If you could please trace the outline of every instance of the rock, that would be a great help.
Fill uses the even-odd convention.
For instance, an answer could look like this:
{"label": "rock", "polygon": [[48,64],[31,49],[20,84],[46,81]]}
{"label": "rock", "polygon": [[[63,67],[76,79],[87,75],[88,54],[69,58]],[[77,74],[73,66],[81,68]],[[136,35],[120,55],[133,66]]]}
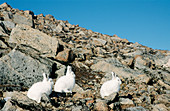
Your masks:
{"label": "rock", "polygon": [[7,101],[4,106],[1,110],[2,111],[16,111],[17,109],[17,107],[13,105],[10,101]]}
{"label": "rock", "polygon": [[3,108],[6,102],[4,99],[0,99],[0,110]]}
{"label": "rock", "polygon": [[98,47],[94,49],[94,51],[98,56],[105,57],[103,56],[106,52],[106,50],[105,50],[100,47]]}
{"label": "rock", "polygon": [[144,83],[148,84],[151,79],[151,78],[144,74],[143,74],[136,76],[134,80],[135,80],[136,83]]}
{"label": "rock", "polygon": [[0,48],[8,48],[8,47],[4,42],[0,40]]}
{"label": "rock", "polygon": [[[128,78],[132,76],[132,73],[128,71],[132,71],[130,70],[126,70],[126,68],[122,68],[119,66],[122,66],[118,63],[113,63],[115,62],[112,63],[108,61],[100,60],[102,61],[97,62],[97,63],[92,65],[90,68],[95,71],[100,72],[110,73],[111,76],[111,72],[115,72],[119,77],[121,76],[126,78],[127,76]],[[100,80],[103,81],[100,83],[104,82],[104,80]],[[117,65],[117,66],[114,65],[118,64]],[[120,67],[117,67],[118,66]]]}
{"label": "rock", "polygon": [[45,94],[42,94],[41,101],[41,105],[44,107],[52,107],[51,101],[49,96]]}
{"label": "rock", "polygon": [[17,105],[17,106],[27,110],[42,110],[43,108],[35,101],[30,99],[25,95],[21,93],[17,92],[12,92],[14,93],[12,97],[11,98],[11,102]]}
{"label": "rock", "polygon": [[144,53],[140,50],[136,50],[136,51],[124,54],[122,55],[130,57],[134,57],[138,55],[142,55]]}
{"label": "rock", "polygon": [[90,100],[87,100],[86,105],[86,106],[91,107],[94,103],[94,101],[92,97]]}
{"label": "rock", "polygon": [[122,107],[120,108],[125,109],[129,107],[134,107],[135,106],[133,102],[133,101],[128,98],[121,98],[119,99],[121,106]]}
{"label": "rock", "polygon": [[161,86],[167,88],[165,89],[170,90],[170,85],[166,84],[161,80],[158,80],[158,82]]}
{"label": "rock", "polygon": [[4,26],[8,28],[8,30],[12,30],[15,26],[15,24],[13,22],[9,21],[3,21],[3,24],[6,25]]}
{"label": "rock", "polygon": [[161,94],[163,95],[158,95],[155,99],[154,103],[157,104],[161,103],[167,106],[170,106],[169,99],[170,101],[170,94]]}
{"label": "rock", "polygon": [[82,106],[72,106],[72,111],[82,111]]}
{"label": "rock", "polygon": [[76,67],[81,68],[89,69],[89,67],[81,62],[75,61],[74,63]]}
{"label": "rock", "polygon": [[9,41],[10,43],[25,44],[30,46],[36,49],[42,53],[40,54],[48,57],[55,57],[57,50],[57,49],[59,46],[57,39],[55,38],[50,37],[44,33],[41,32],[26,25],[20,25],[22,24],[18,25],[14,28],[13,29],[10,36]]}
{"label": "rock", "polygon": [[163,104],[157,104],[153,106],[153,111],[169,111],[169,108],[167,107]]}
{"label": "rock", "polygon": [[74,92],[82,94],[84,92],[83,88],[82,88],[77,84],[76,83],[72,91],[73,92]]}
{"label": "rock", "polygon": [[63,27],[59,24],[58,24],[55,30],[56,33],[60,33],[62,31]]}
{"label": "rock", "polygon": [[135,69],[145,69],[146,68],[145,64],[146,66],[146,61],[142,59],[142,56],[135,56],[135,65],[134,63]]}
{"label": "rock", "polygon": [[52,62],[51,60],[40,58],[35,59],[36,57],[36,56],[29,54],[32,56],[26,55],[29,53],[34,53],[35,55],[35,51],[37,53],[35,50],[27,47],[29,49],[25,50],[14,48],[9,54],[0,58],[0,71],[1,75],[0,80],[0,84],[6,86],[4,85],[8,85],[9,86],[5,88],[12,89],[16,89],[20,90],[24,87],[29,87],[34,83],[40,81],[42,81],[42,73],[44,73],[44,72],[48,74],[52,73],[52,69],[53,64],[56,64],[56,70],[58,66],[58,69],[62,68],[62,65],[56,62]]}
{"label": "rock", "polygon": [[164,67],[170,67],[170,58],[167,63],[162,66]]}
{"label": "rock", "polygon": [[3,49],[3,47],[0,51],[0,58],[8,54],[11,50],[12,49],[8,48]]}
{"label": "rock", "polygon": [[4,24],[2,23],[0,23],[0,37],[8,36],[2,25]]}
{"label": "rock", "polygon": [[95,105],[94,106],[94,110],[99,111],[108,111],[108,107],[107,106],[106,101],[99,99],[97,99]]}
{"label": "rock", "polygon": [[106,103],[110,103],[114,101],[117,95],[117,93],[113,93],[108,96],[103,98],[108,102]]}
{"label": "rock", "polygon": [[127,108],[124,110],[129,111],[148,111],[146,109],[141,106],[137,106],[139,107],[133,107]]}
{"label": "rock", "polygon": [[32,27],[33,25],[33,23],[32,16],[26,17],[23,15],[19,15],[21,14],[17,13],[13,15],[13,22],[19,24],[24,24]]}
{"label": "rock", "polygon": [[1,3],[0,8],[8,7],[9,6],[6,2],[2,4]]}
{"label": "rock", "polygon": [[69,49],[65,49],[64,51],[59,52],[55,58],[56,59],[63,62],[70,62],[74,60],[74,56],[73,51]]}
{"label": "rock", "polygon": [[102,39],[95,38],[91,38],[92,40],[92,44],[97,47],[104,46],[106,43],[106,41]]}
{"label": "rock", "polygon": [[167,67],[169,59],[170,59],[170,55],[166,56],[162,56],[158,58],[155,58],[154,60],[156,65],[159,66]]}
{"label": "rock", "polygon": [[55,76],[57,76],[56,80],[62,76],[66,75],[65,74],[66,68],[67,70],[66,66],[63,65],[63,67],[55,71]]}
{"label": "rock", "polygon": [[30,99],[25,95],[21,93],[14,91],[15,92],[10,92],[11,99],[8,100],[5,104],[3,108],[3,109],[0,110],[5,111],[11,111],[15,110],[13,111],[20,110],[18,111],[23,110],[40,110],[40,111],[44,109],[37,103],[36,102],[36,101]]}

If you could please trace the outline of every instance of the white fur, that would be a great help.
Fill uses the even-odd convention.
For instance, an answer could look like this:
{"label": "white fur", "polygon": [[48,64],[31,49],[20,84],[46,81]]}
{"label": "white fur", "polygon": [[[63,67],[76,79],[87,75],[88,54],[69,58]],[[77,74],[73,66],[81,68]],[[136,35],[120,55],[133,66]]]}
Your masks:
{"label": "white fur", "polygon": [[59,78],[56,82],[54,87],[54,91],[57,92],[68,92],[72,93],[72,89],[74,88],[75,84],[75,75],[71,68],[71,66],[67,66],[67,70],[66,75]]}
{"label": "white fur", "polygon": [[100,94],[103,99],[105,96],[109,96],[111,94],[115,92],[118,92],[120,89],[121,82],[120,78],[117,77],[113,71],[112,74],[112,80],[111,80],[104,82],[102,86],[101,85]]}
{"label": "white fur", "polygon": [[40,103],[42,94],[44,93],[48,95],[49,96],[50,95],[52,91],[53,85],[54,84],[52,79],[50,78],[49,80],[48,76],[47,78],[44,72],[43,74],[43,81],[41,82],[34,83],[30,88],[27,93],[27,95],[29,98],[34,100],[38,102],[36,103]]}

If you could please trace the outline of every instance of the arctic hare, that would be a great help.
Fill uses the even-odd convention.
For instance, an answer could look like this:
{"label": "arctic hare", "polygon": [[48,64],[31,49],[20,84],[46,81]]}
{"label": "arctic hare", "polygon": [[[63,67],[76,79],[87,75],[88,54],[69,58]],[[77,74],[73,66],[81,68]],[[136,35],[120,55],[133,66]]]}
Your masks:
{"label": "arctic hare", "polygon": [[104,98],[105,96],[109,96],[111,94],[115,92],[118,92],[120,90],[120,86],[121,82],[120,77],[119,79],[113,71],[112,73],[112,80],[107,81],[104,83],[103,84],[101,87],[100,92],[101,97]]}
{"label": "arctic hare", "polygon": [[67,68],[66,75],[59,78],[56,82],[54,87],[54,91],[57,92],[68,92],[72,93],[72,89],[74,88],[75,82],[75,75],[71,68],[71,66],[67,66]]}
{"label": "arctic hare", "polygon": [[27,93],[27,95],[29,98],[34,100],[38,102],[36,103],[40,103],[42,94],[44,93],[48,95],[49,96],[50,95],[52,91],[53,85],[54,84],[52,79],[45,76],[47,75],[44,73],[43,74],[43,81],[41,82],[34,83],[30,88]]}

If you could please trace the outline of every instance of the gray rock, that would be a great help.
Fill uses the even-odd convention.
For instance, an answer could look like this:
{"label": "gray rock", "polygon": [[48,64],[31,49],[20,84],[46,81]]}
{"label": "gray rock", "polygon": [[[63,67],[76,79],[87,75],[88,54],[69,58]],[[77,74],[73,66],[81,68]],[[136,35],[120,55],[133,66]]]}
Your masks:
{"label": "gray rock", "polygon": [[105,99],[107,103],[109,103],[113,102],[116,97],[118,93],[113,93],[108,96],[103,98]]}
{"label": "gray rock", "polygon": [[92,40],[92,44],[96,46],[102,46],[106,44],[108,42],[102,39],[96,38],[91,38]]}
{"label": "gray rock", "polygon": [[72,106],[72,111],[82,111],[82,106]]}
{"label": "gray rock", "polygon": [[120,104],[127,105],[133,105],[134,104],[133,101],[128,98],[121,98],[119,99],[120,103]]}
{"label": "gray rock", "polygon": [[[48,74],[52,73],[55,68],[58,69],[62,68],[62,65],[56,62],[54,62],[48,59],[38,57],[35,55],[37,52],[33,49],[27,47],[27,50],[17,49],[20,47],[16,47],[18,48],[13,49],[9,54],[0,58],[0,74],[1,72],[0,83],[2,85],[9,85],[10,88],[15,89],[16,87],[20,89],[20,88],[25,87],[29,87],[34,83],[40,81],[42,81],[42,73],[44,73],[44,72]],[[55,63],[56,65],[54,69],[52,69],[52,67]],[[30,54],[33,53],[35,54]]]}
{"label": "gray rock", "polygon": [[13,18],[13,14],[10,12],[4,11],[2,12],[4,20],[11,20]]}
{"label": "gray rock", "polygon": [[0,47],[3,48],[7,48],[7,46],[4,42],[0,40]]}
{"label": "gray rock", "polygon": [[144,74],[142,74],[137,76],[136,76],[134,80],[135,80],[136,83],[144,83],[148,84],[148,83],[151,79],[151,78]]}
{"label": "gray rock", "polygon": [[32,27],[33,25],[33,23],[32,16],[26,17],[23,15],[19,15],[21,14],[17,13],[13,15],[13,22],[19,24],[23,24],[28,25]]}
{"label": "gray rock", "polygon": [[12,29],[15,27],[15,23],[14,23],[10,21],[3,21],[3,23],[7,28]]}
{"label": "gray rock", "polygon": [[74,92],[82,94],[84,92],[83,88],[82,88],[78,85],[76,83],[72,91],[73,92]]}
{"label": "gray rock", "polygon": [[56,28],[57,29],[54,29],[55,32],[60,33],[61,32],[63,28],[62,25],[58,24]]}
{"label": "gray rock", "polygon": [[138,55],[143,55],[143,51],[139,50],[136,50],[136,51],[124,54],[122,55],[130,57],[134,57]]}
{"label": "gray rock", "polygon": [[141,106],[137,106],[139,107],[131,107],[124,110],[126,111],[148,111],[146,109]]}
{"label": "gray rock", "polygon": [[0,22],[0,37],[7,36],[8,36],[6,33],[6,32],[1,25],[4,23],[1,24]]}
{"label": "gray rock", "polygon": [[157,104],[153,106],[153,111],[168,111],[170,109],[163,104]]}
{"label": "gray rock", "polygon": [[12,105],[13,104],[9,101],[7,101],[4,106],[0,111],[16,111],[17,110],[16,106]]}
{"label": "gray rock", "polygon": [[57,50],[57,49],[59,46],[58,42],[56,38],[53,38],[49,36],[44,33],[43,33],[38,30],[34,29],[29,26],[25,25],[21,24],[23,25],[19,24],[21,25],[18,25],[14,28],[13,29],[10,36],[9,41],[10,43],[25,44],[30,46],[36,49],[41,52],[41,55],[49,57],[55,57]]}
{"label": "gray rock", "polygon": [[[119,67],[115,66],[115,64],[114,63],[110,63],[107,61],[102,60],[98,62],[90,67],[91,69],[95,71],[100,72],[110,73],[111,75],[111,72],[115,72],[119,77],[121,76],[126,78],[127,76],[127,78],[131,77],[133,73],[129,71],[132,71],[130,70],[125,70],[127,69],[123,67]],[[106,80],[100,80],[103,82],[108,79],[104,79]],[[120,65],[118,64],[117,64],[118,66]]]}
{"label": "gray rock", "polygon": [[142,59],[142,57],[141,56],[137,56],[135,59],[135,65],[134,63],[135,69],[145,69],[146,67],[146,61]]}
{"label": "gray rock", "polygon": [[10,101],[15,104],[19,107],[23,109],[30,110],[43,110],[42,106],[41,106],[35,101],[30,99],[25,95],[21,93],[17,92],[12,92],[14,93],[13,96],[12,96]]}
{"label": "gray rock", "polygon": [[56,79],[60,78],[60,77],[65,75],[66,67],[67,66],[64,66],[58,70],[55,71],[55,73],[57,77]]}
{"label": "gray rock", "polygon": [[[28,110],[38,110],[42,111],[43,109],[43,107],[39,105],[36,101],[30,99],[25,95],[22,93],[21,93],[14,91],[15,92],[10,92],[11,99],[10,99],[6,102],[4,106],[1,110],[2,111],[13,111]],[[8,94],[7,96],[9,96]]]}

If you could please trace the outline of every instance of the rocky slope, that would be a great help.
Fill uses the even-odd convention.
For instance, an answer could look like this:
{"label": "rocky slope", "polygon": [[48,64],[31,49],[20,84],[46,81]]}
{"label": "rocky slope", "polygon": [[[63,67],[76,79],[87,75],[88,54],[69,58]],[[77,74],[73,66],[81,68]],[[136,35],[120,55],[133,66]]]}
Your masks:
{"label": "rocky slope", "polygon": [[[170,110],[170,51],[158,50],[154,50],[140,44],[129,42],[128,40],[119,38],[117,35],[109,36],[111,35],[106,35],[83,28],[78,25],[72,25],[67,21],[57,20],[51,15],[36,15],[31,11],[26,11],[15,9],[5,3],[0,5],[0,108],[2,111],[15,110],[21,111],[22,110],[71,110],[76,111],[101,110],[105,111],[110,110],[144,111],[149,110],[160,111],[166,111]],[[41,103],[39,104],[34,101],[27,98],[26,94],[29,87],[34,83],[42,80],[42,72],[48,73],[54,82],[61,76],[65,74],[66,67],[68,64],[72,66],[76,76],[76,85],[72,94],[63,94],[59,97],[56,96],[54,91],[50,96],[50,101],[44,94]],[[112,70],[121,78],[122,82],[121,88],[119,94],[113,94],[105,99],[101,99],[99,92],[101,86],[103,82],[110,80]]]}

